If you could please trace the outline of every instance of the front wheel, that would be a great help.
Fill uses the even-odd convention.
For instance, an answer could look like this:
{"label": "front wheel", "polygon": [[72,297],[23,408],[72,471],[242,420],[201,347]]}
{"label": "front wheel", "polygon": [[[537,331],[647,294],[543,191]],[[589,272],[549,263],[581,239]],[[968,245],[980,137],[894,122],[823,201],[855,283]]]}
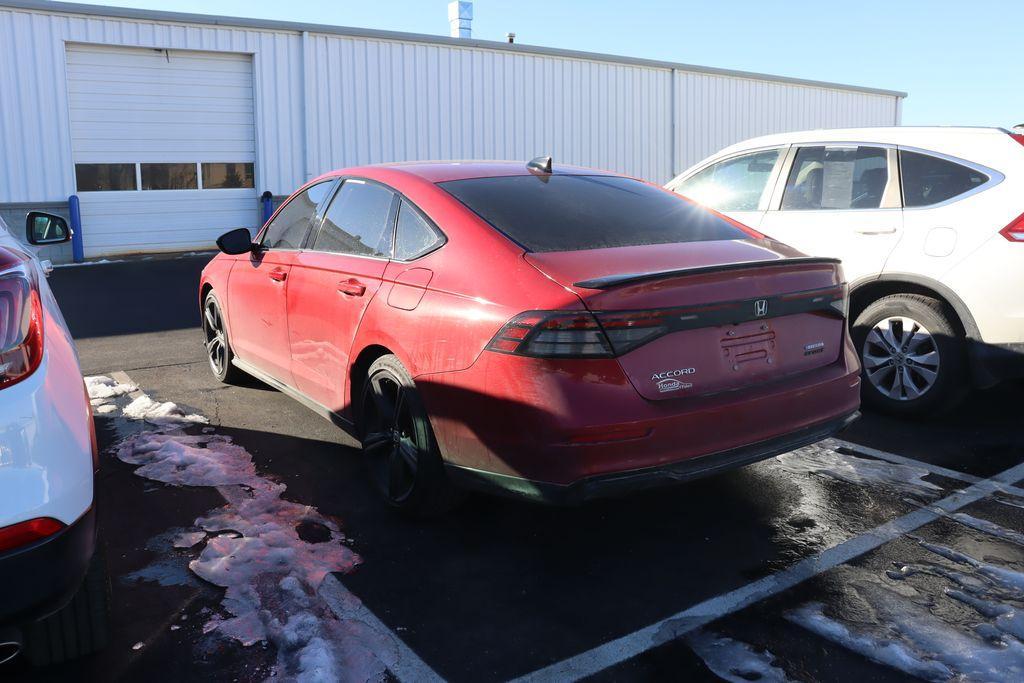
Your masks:
{"label": "front wheel", "polygon": [[926,417],[940,414],[954,407],[967,393],[965,341],[953,320],[952,314],[941,301],[920,295],[899,294],[884,297],[872,303],[858,316],[851,329],[851,335],[862,362],[862,397],[865,403],[883,412],[900,416]]}
{"label": "front wheel", "polygon": [[371,479],[388,504],[403,511],[425,516],[440,514],[453,508],[462,497],[448,480],[425,407],[409,373],[394,355],[384,355],[371,365],[363,388],[358,424],[365,460]]}
{"label": "front wheel", "polygon": [[220,304],[212,291],[207,294],[204,301],[203,312],[203,327],[208,363],[214,375],[219,381],[229,384],[236,384],[242,378],[242,373],[232,362],[234,355],[228,338],[226,325]]}

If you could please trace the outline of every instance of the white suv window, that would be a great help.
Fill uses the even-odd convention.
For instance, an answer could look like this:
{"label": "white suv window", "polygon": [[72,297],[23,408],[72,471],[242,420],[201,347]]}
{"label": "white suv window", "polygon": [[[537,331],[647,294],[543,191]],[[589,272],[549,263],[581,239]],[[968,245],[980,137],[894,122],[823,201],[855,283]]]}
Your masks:
{"label": "white suv window", "polygon": [[674,191],[719,211],[756,211],[780,153],[777,148],[731,158],[714,164],[698,172],[675,187]]}
{"label": "white suv window", "polygon": [[880,208],[888,181],[888,162],[886,149],[877,147],[803,147],[798,150],[787,182],[781,210],[835,210]]}
{"label": "white suv window", "polygon": [[925,154],[900,150],[900,164],[904,207],[920,207],[933,205],[961,195],[987,182],[990,178],[981,172],[954,162]]}

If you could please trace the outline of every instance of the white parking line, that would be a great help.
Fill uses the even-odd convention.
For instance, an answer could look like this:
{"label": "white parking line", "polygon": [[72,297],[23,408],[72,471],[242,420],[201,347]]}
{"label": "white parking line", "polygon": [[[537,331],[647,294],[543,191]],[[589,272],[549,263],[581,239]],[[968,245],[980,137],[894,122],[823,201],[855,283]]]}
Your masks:
{"label": "white parking line", "polygon": [[430,682],[440,682],[444,680],[414,652],[390,629],[333,575],[328,575],[321,584],[318,593],[338,618],[344,621],[359,621],[388,642],[389,646],[374,653],[394,676],[401,681]]}
{"label": "white parking line", "polygon": [[[950,469],[930,463],[836,438],[826,439],[825,444],[837,448],[844,448],[865,455],[893,463],[921,468],[933,474],[967,483],[976,483],[982,481],[981,477]],[[999,490],[1005,493],[1024,498],[1024,489],[1009,485],[1002,485]]]}
{"label": "white parking line", "polygon": [[685,635],[718,619],[780,593],[841,564],[848,562],[897,538],[1024,479],[1024,462],[989,479],[981,480],[927,507],[912,512],[797,563],[787,569],[725,594],[714,597],[649,626],[519,678],[515,683],[551,681],[575,681],[590,676]]}

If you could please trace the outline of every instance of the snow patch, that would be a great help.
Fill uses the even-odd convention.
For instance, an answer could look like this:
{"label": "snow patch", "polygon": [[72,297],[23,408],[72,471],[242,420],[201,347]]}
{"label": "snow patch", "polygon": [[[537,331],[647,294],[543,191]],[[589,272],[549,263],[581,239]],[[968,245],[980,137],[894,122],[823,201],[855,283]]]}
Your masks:
{"label": "snow patch", "polygon": [[123,409],[123,415],[132,419],[145,421],[158,426],[175,426],[193,423],[207,424],[209,419],[197,414],[187,414],[176,404],[172,402],[156,402],[147,395],[143,394],[135,399]]}
{"label": "snow patch", "polygon": [[134,472],[139,476],[173,485],[200,486],[217,486],[242,485],[252,488],[268,488],[274,485],[257,475],[250,456],[245,449],[232,443],[229,437],[208,434],[193,436],[176,433],[144,432],[124,440],[117,447],[116,456],[124,462],[140,466]]}
{"label": "snow patch", "polygon": [[942,488],[924,479],[929,473],[926,469],[862,457],[818,446],[811,446],[780,455],[776,459],[783,469],[794,474],[812,474],[830,477],[861,486],[880,485],[905,493],[930,498],[936,497],[943,492]]}
{"label": "snow patch", "polygon": [[774,665],[775,657],[769,652],[756,650],[748,644],[705,631],[697,631],[686,638],[688,644],[714,674],[731,683],[748,683],[752,681],[763,681],[769,683],[791,683],[785,671]]}
{"label": "snow patch", "polygon": [[[340,618],[317,596],[318,587],[330,572],[349,572],[361,559],[343,543],[346,539],[337,524],[311,507],[282,499],[286,487],[257,475],[250,453],[208,426],[199,435],[184,433],[183,428],[207,423],[205,416],[187,414],[172,403],[158,404],[143,394],[122,409],[123,417],[152,423],[156,428],[127,437],[114,449],[118,459],[136,466],[136,475],[171,485],[220,487],[228,503],[194,522],[201,531],[174,530],[161,540],[165,554],[168,546],[202,549],[187,565],[193,574],[223,589],[222,614],[211,615],[202,627],[203,634],[214,633],[248,646],[268,641],[277,647],[276,680],[380,680],[387,670],[378,655],[395,646],[360,619]],[[174,581],[170,561],[181,556],[164,557],[131,577],[137,580]],[[300,539],[299,529],[318,529],[316,544]]]}
{"label": "snow patch", "polygon": [[[889,579],[900,581],[919,574],[926,574],[944,579],[951,584],[936,595],[921,592],[910,586],[902,594],[880,584],[878,578],[859,570],[849,569],[864,575],[844,582],[860,599],[874,618],[858,617],[856,622],[848,622],[826,613],[822,603],[809,603],[786,613],[787,619],[858,654],[912,676],[933,681],[962,680],[1011,681],[1024,679],[1024,574],[1013,569],[992,564],[946,546],[917,539],[921,547],[941,559],[937,561],[898,565],[898,570],[885,573]],[[952,614],[938,603],[944,597],[970,607],[987,621],[965,625],[950,623],[936,615]]]}
{"label": "snow patch", "polygon": [[102,375],[85,377],[84,381],[90,398],[103,400],[121,396],[136,391],[137,387],[132,384],[122,384],[107,376]]}
{"label": "snow patch", "polygon": [[990,521],[978,518],[962,512],[959,512],[949,515],[950,518],[964,525],[1009,542],[1019,545],[1024,546],[1024,534],[1013,530],[1008,529]]}

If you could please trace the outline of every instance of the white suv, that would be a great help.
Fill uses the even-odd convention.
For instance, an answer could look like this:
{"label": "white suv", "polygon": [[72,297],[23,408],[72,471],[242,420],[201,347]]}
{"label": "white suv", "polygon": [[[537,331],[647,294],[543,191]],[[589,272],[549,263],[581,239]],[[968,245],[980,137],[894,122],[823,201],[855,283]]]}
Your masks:
{"label": "white suv", "polygon": [[1005,378],[1024,376],[1024,163],[1024,136],[993,128],[893,127],[805,131],[755,138],[724,149],[671,180],[667,187],[812,255],[841,258],[851,291],[852,336],[862,357],[865,402],[893,414],[930,415],[953,406],[971,386],[988,387]]}
{"label": "white suv", "polygon": [[[46,281],[44,267],[30,249],[14,238],[0,219],[0,679],[4,678],[4,662],[24,650],[33,664],[52,664],[96,651],[107,641],[108,584],[97,543],[94,479],[97,462],[96,440],[90,405],[72,338]],[[71,235],[64,218],[39,212],[28,213],[26,241],[32,244],[49,244],[66,241]]]}

